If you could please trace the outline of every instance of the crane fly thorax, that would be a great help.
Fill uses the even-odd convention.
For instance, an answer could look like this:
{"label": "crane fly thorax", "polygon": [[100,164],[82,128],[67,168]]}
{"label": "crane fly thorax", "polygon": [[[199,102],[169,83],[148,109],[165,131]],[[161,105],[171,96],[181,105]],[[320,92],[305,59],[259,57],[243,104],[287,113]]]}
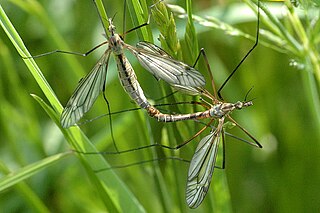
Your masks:
{"label": "crane fly thorax", "polygon": [[219,103],[221,104],[216,104],[213,106],[212,107],[209,111],[210,116],[215,118],[219,118],[223,117],[226,113],[223,111],[224,105],[223,107],[224,103]]}
{"label": "crane fly thorax", "polygon": [[251,106],[253,105],[252,101],[244,102],[239,101],[235,103],[225,103],[215,104],[210,110],[210,116],[213,117],[217,118],[221,118],[231,112],[236,109],[240,109],[239,110],[246,107]]}
{"label": "crane fly thorax", "polygon": [[112,35],[109,39],[109,46],[115,55],[119,55],[123,53],[123,49],[124,43],[119,34],[116,34]]}

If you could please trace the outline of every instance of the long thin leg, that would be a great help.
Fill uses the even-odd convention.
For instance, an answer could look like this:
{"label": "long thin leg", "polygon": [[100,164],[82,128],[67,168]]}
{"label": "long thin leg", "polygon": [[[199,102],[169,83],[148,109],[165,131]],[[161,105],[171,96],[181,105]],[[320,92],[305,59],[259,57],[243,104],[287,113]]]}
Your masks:
{"label": "long thin leg", "polygon": [[174,94],[178,92],[178,91],[179,90],[175,91],[169,94],[157,99],[154,99],[155,102],[159,102],[168,98],[172,96],[174,97]]}
{"label": "long thin leg", "polygon": [[124,39],[125,35],[142,27],[149,25],[151,18],[151,9],[156,5],[163,1],[164,0],[159,0],[159,1],[149,7],[148,12],[148,17],[147,22],[144,23],[129,30],[124,33],[123,33],[122,37],[123,36]]}
{"label": "long thin leg", "polygon": [[109,123],[111,135],[113,143],[117,153],[119,153],[119,151],[116,145],[116,143],[114,137],[113,131],[112,118],[112,114],[110,113],[111,111],[110,105],[106,97],[105,90],[105,86],[106,80],[103,87],[103,97],[107,105],[109,117]]}
{"label": "long thin leg", "polygon": [[176,160],[187,163],[190,163],[190,160],[188,160],[174,156],[170,156],[172,157],[160,158],[158,158],[146,160],[141,161],[128,164],[115,166],[110,167],[97,170],[94,171],[96,172],[100,172],[109,170],[114,169],[120,169],[129,167],[153,162],[158,161],[172,160]]}
{"label": "long thin leg", "polygon": [[[185,142],[174,147],[172,147],[160,144],[153,144],[145,146],[143,146],[127,150],[118,151],[114,152],[83,152],[75,150],[72,151],[83,154],[107,154],[111,155],[118,154],[122,154],[136,151],[141,150],[147,149],[153,147],[158,147],[167,149],[172,150],[177,150],[179,149],[191,141],[200,134],[208,127],[215,129],[215,127],[211,125],[213,121],[213,120],[209,123],[207,124],[201,121],[197,120],[194,120],[198,122],[206,126],[203,128],[191,138],[186,141]],[[257,147],[263,146],[256,145],[256,144],[246,140],[233,135],[227,132],[223,132],[228,136],[238,140],[249,144]],[[130,110],[123,110],[118,112],[112,113],[110,114],[119,114],[125,112],[130,111],[133,109],[128,109]],[[142,108],[134,108],[133,110],[139,110]],[[222,169],[225,167],[216,167]],[[234,121],[237,126],[237,124],[234,120],[233,123]],[[224,141],[225,141],[224,137],[223,140]],[[102,115],[105,116],[107,115]]]}
{"label": "long thin leg", "polygon": [[205,61],[207,68],[208,73],[210,77],[212,88],[213,88],[214,96],[215,100],[217,97],[216,88],[214,83],[213,74],[212,74],[209,62],[204,49],[205,48],[201,48],[197,58],[193,66],[194,67],[195,67],[199,60],[201,55],[202,55]]}
{"label": "long thin leg", "polygon": [[114,152],[110,151],[96,152],[84,152],[77,150],[71,150],[77,153],[89,155],[94,154],[104,154],[109,155],[122,154],[136,151],[141,150],[147,149],[151,147],[159,147],[171,150],[175,150],[177,149],[176,147],[172,147],[156,143],[157,144],[153,144],[139,147],[127,150],[118,151]]}
{"label": "long thin leg", "polygon": [[102,46],[109,43],[107,42],[109,41],[106,41],[94,47],[88,51],[84,53],[75,52],[69,51],[60,50],[56,50],[41,54],[29,57],[23,57],[24,59],[37,58],[53,54],[58,53],[68,54],[81,56],[85,57],[87,56],[95,50]]}
{"label": "long thin leg", "polygon": [[[152,144],[135,148],[127,150],[112,152],[99,152],[99,154],[107,154],[111,155],[116,154],[121,154],[136,151],[150,148],[151,147],[159,147],[171,150],[177,150],[181,148],[185,145],[187,144],[199,135],[208,127],[209,127],[214,120],[211,120],[208,124],[196,133],[196,134],[186,141],[174,147],[172,147],[156,143],[157,144]],[[74,152],[84,154],[97,154],[97,152],[84,152],[76,150],[73,150]]]}
{"label": "long thin leg", "polygon": [[206,126],[199,130],[196,134],[186,141],[176,146],[176,149],[180,149],[182,147],[187,144],[199,135],[208,127],[209,127],[214,120],[212,119]]}
{"label": "long thin leg", "polygon": [[246,134],[254,141],[254,143],[245,141],[247,143],[256,147],[261,148],[262,148],[262,146],[258,141],[258,140],[253,137],[246,129],[241,126],[232,118],[229,115],[227,116],[230,121],[232,122]]}
{"label": "long thin leg", "polygon": [[226,84],[231,78],[241,65],[251,53],[256,47],[258,44],[259,39],[259,35],[260,17],[260,1],[258,0],[258,6],[257,23],[257,27],[256,40],[254,44],[244,57],[242,59],[240,62],[234,69],[228,77],[220,87],[218,90],[218,97],[223,100],[221,93],[221,91],[224,87]]}
{"label": "long thin leg", "polygon": [[[94,118],[86,120],[80,123],[78,123],[78,126],[84,125],[86,124],[94,121],[104,117],[106,116],[119,114],[127,112],[135,111],[143,109],[140,107],[135,107],[137,108],[126,109],[114,112],[112,112],[100,115]],[[155,107],[169,106],[176,105],[184,105],[188,104],[195,105],[199,105],[205,108],[205,109],[209,109],[211,107],[201,102],[195,101],[186,101],[184,102],[168,103],[158,104],[152,105]],[[175,113],[170,113],[173,114]]]}

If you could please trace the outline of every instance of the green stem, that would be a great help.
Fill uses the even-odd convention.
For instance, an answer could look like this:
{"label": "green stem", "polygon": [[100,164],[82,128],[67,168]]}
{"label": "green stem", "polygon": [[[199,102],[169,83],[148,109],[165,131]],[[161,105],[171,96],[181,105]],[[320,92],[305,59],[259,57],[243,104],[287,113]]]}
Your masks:
{"label": "green stem", "polygon": [[[296,56],[302,58],[306,65],[306,69],[308,73],[308,79],[305,81],[309,88],[309,92],[311,96],[310,99],[310,105],[315,115],[317,124],[320,129],[320,114],[319,89],[317,86],[317,82],[319,86],[320,78],[320,69],[319,60],[316,55],[317,55],[313,45],[312,40],[309,39],[307,34],[305,30],[290,1],[286,0],[285,2],[289,12],[288,12],[287,16],[291,24],[297,35],[301,41],[303,49],[299,55]],[[315,79],[314,76],[316,77],[317,81]]]}

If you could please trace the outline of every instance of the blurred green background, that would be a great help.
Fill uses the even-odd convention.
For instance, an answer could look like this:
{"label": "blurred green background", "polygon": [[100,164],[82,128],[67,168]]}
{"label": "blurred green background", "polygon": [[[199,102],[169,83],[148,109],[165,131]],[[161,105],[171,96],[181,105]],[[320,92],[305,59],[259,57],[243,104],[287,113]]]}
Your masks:
{"label": "blurred green background", "polygon": [[[254,98],[254,106],[233,114],[234,118],[260,141],[264,149],[252,147],[226,136],[226,170],[216,169],[207,197],[198,209],[192,210],[186,206],[184,193],[188,166],[185,162],[167,160],[114,170],[137,200],[140,211],[155,212],[256,212],[318,212],[320,208],[320,194],[319,187],[320,169],[317,163],[320,159],[319,106],[319,81],[316,64],[309,61],[311,55],[319,62],[317,47],[319,50],[319,15],[318,8],[305,4],[300,5],[297,17],[306,28],[306,37],[302,37],[292,26],[288,16],[282,17],[286,8],[284,2],[266,4],[273,14],[283,23],[284,31],[280,33],[293,35],[293,45],[283,40],[275,40],[277,29],[269,32],[273,23],[264,14],[260,24],[261,42],[227,85],[222,92],[224,99],[231,102],[243,100],[248,90],[253,87],[248,98]],[[0,139],[1,143],[0,156],[2,181],[12,172],[52,155],[65,152],[71,149],[60,130],[30,94],[35,94],[46,101],[46,98],[5,33],[2,29],[0,35]],[[41,1],[1,0],[1,5],[20,35],[31,54],[36,55],[57,49],[84,52],[103,41],[103,30],[92,1]],[[187,19],[175,16],[182,52],[178,49],[175,55],[192,65],[201,47],[205,47],[217,88],[222,83],[253,44],[252,40],[236,35],[236,28],[255,37],[257,15],[243,2],[198,0],[193,2],[192,13],[203,19],[194,23],[198,46],[191,54],[187,51],[188,41],[184,40]],[[53,165],[46,167],[20,183],[2,189],[0,196],[0,207],[3,212],[101,212],[108,211],[86,171],[75,153]],[[119,149],[124,150],[158,142],[174,146],[186,140],[202,128],[203,124],[191,121],[175,124],[159,124],[140,110],[112,116],[115,140]],[[62,105],[66,103],[80,79],[93,67],[105,48],[101,48],[87,57],[57,54],[35,59]],[[118,155],[104,155],[108,162],[114,166],[166,156],[178,156],[190,160],[200,138],[209,133],[207,129],[202,135],[178,151],[169,152],[161,149],[151,149]],[[136,107],[122,89],[118,79],[115,63],[112,57],[108,70],[106,94],[113,111]],[[84,124],[80,127],[100,151],[114,151],[108,119],[104,117],[93,122]],[[159,84],[149,73],[142,69],[135,58],[127,53],[148,98],[156,100],[164,96],[169,90],[163,82]],[[123,30],[123,1],[104,0],[104,4],[109,16],[115,15],[114,21],[119,33]],[[84,119],[90,119],[108,112],[102,95]],[[219,29],[211,27],[213,22],[208,16],[213,16],[222,22],[226,22],[235,28]],[[154,42],[158,45],[159,30],[155,21],[151,21],[150,28],[154,37]],[[135,32],[126,36],[126,43],[133,45],[140,40]],[[137,26],[130,21],[134,16],[131,9],[127,17],[126,29]],[[207,89],[211,86],[202,60],[199,68],[207,79]],[[246,137],[240,130],[235,128],[226,130],[239,137]],[[176,101],[193,99],[178,92],[175,96]],[[171,1],[170,3],[186,8],[185,1]],[[170,111],[193,111],[180,106]],[[294,44],[302,49],[294,51]],[[99,174],[112,172],[108,170]],[[127,209],[129,213],[135,210]]]}

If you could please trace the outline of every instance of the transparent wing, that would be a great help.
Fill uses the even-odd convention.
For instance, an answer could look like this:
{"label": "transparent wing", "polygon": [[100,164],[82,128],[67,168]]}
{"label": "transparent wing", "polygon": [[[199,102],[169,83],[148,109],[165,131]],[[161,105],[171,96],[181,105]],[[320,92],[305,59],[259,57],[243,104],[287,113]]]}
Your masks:
{"label": "transparent wing", "polygon": [[137,44],[137,48],[126,44],[126,48],[130,51],[136,56],[138,60],[141,65],[155,76],[158,80],[161,79],[165,81],[174,87],[181,88],[185,91],[191,91],[194,93],[196,87],[203,87],[205,84],[205,80],[202,74],[194,68],[184,63],[174,59],[163,50],[159,47],[153,44],[146,42],[140,42]]}
{"label": "transparent wing", "polygon": [[143,49],[149,52],[151,52],[155,54],[159,54],[160,55],[168,58],[172,58],[172,56],[171,56],[164,50],[156,45],[153,44],[149,42],[143,41],[142,42],[138,42],[136,46],[137,46],[137,48]]}
{"label": "transparent wing", "polygon": [[214,169],[220,138],[221,133],[224,120],[224,118],[219,119],[219,123],[217,128],[211,133],[202,139],[199,144],[191,161],[188,173],[187,183],[186,190],[186,202],[190,208],[197,208],[201,204],[209,189]]}
{"label": "transparent wing", "polygon": [[110,51],[106,51],[103,55],[98,62],[86,77],[81,80],[78,85],[71,97],[67,103],[62,113],[60,122],[63,128],[67,128],[73,125],[82,118],[82,117],[92,106],[100,93],[103,89],[105,82],[106,74],[110,55]]}

